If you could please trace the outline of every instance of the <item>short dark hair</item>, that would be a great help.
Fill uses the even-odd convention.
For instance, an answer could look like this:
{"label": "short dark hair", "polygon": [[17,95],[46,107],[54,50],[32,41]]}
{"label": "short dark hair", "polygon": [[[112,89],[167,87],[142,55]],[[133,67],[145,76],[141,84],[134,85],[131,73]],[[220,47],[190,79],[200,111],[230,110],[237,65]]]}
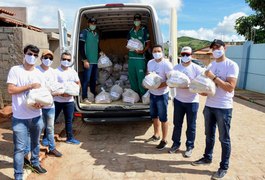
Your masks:
{"label": "short dark hair", "polygon": [[88,19],[88,23],[97,23],[97,19],[93,17],[89,18]]}
{"label": "short dark hair", "polygon": [[210,46],[210,49],[212,49],[214,45],[218,45],[223,46],[225,47],[225,43],[221,40],[217,39],[214,39]]}
{"label": "short dark hair", "polygon": [[64,55],[71,56],[71,53],[68,51],[64,51],[61,55],[61,59],[63,56]]}
{"label": "short dark hair", "polygon": [[37,54],[38,54],[40,50],[39,49],[37,46],[30,44],[26,46],[25,45],[23,52],[24,50],[24,54],[26,54],[28,50],[29,50]]}
{"label": "short dark hair", "polygon": [[154,48],[160,47],[162,50],[163,52],[163,46],[159,44],[155,44],[152,48],[152,52]]}
{"label": "short dark hair", "polygon": [[134,20],[139,19],[140,21],[142,17],[141,16],[141,15],[138,13],[134,15]]}

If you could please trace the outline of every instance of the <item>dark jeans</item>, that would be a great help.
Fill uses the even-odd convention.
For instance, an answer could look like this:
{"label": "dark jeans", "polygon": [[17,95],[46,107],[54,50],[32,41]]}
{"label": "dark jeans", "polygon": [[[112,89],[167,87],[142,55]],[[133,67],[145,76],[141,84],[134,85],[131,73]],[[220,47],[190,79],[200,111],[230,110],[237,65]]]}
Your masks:
{"label": "dark jeans", "polygon": [[74,106],[75,106],[74,102],[54,102],[55,104],[55,120],[57,119],[61,111],[63,110],[65,122],[65,127],[66,131],[67,139],[69,139],[73,138],[72,125],[73,116],[74,112]]}
{"label": "dark jeans", "polygon": [[87,93],[88,85],[90,85],[90,92],[92,92],[96,97],[96,90],[95,92],[96,86],[97,75],[98,65],[96,64],[90,64],[89,68],[88,69],[84,68],[82,83],[82,99],[87,98]]}
{"label": "dark jeans", "polygon": [[232,109],[225,109],[213,108],[205,106],[203,113],[204,114],[205,122],[206,147],[204,153],[204,157],[211,160],[212,158],[213,150],[215,142],[215,137],[216,125],[217,125],[219,133],[219,140],[221,143],[222,152],[221,159],[220,168],[226,170],[228,169],[229,165],[229,160],[231,152],[230,131],[230,126],[232,115]]}
{"label": "dark jeans", "polygon": [[188,149],[192,149],[194,148],[194,144],[196,133],[196,124],[197,114],[199,106],[199,103],[185,103],[181,102],[174,98],[174,128],[172,136],[173,143],[173,147],[174,146],[180,147],[181,141],[180,143],[181,137],[182,126],[185,114],[186,114],[187,123],[186,138],[187,138],[186,143],[186,147],[188,151]]}

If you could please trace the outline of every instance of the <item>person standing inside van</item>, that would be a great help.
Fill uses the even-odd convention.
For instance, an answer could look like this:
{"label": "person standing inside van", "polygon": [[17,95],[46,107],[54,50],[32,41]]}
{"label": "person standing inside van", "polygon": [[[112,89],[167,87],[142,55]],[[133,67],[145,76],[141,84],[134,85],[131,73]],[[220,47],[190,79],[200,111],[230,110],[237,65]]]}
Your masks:
{"label": "person standing inside van", "polygon": [[128,68],[129,78],[131,89],[138,93],[141,97],[145,94],[146,90],[142,87],[142,82],[145,76],[146,68],[146,63],[144,53],[149,49],[150,45],[150,40],[149,33],[147,28],[143,26],[141,26],[141,15],[139,14],[135,14],[134,19],[134,26],[129,32],[128,36],[128,40],[133,39],[138,39],[143,45],[144,49],[142,50],[129,51],[128,57],[129,56]]}
{"label": "person standing inside van", "polygon": [[88,28],[85,29],[81,31],[79,39],[79,47],[80,53],[83,63],[84,70],[83,74],[82,87],[82,98],[83,102],[88,103],[92,103],[87,100],[87,94],[88,84],[90,87],[90,92],[92,92],[96,97],[96,83],[97,77],[98,65],[99,43],[99,36],[97,32],[96,33],[96,28],[97,20],[93,17],[88,19]]}
{"label": "person standing inside van", "polygon": [[160,144],[155,147],[159,150],[166,148],[167,142],[168,127],[167,110],[168,105],[169,89],[166,83],[166,74],[172,70],[173,68],[171,63],[166,59],[164,59],[163,54],[163,49],[161,45],[155,45],[152,50],[152,52],[154,59],[150,60],[147,65],[147,72],[154,72],[159,75],[162,79],[162,82],[160,86],[156,89],[150,89],[150,114],[153,121],[154,129],[154,135],[150,138],[146,140],[146,142],[155,141],[156,141],[160,140],[160,129],[162,126],[162,139],[160,142]]}
{"label": "person standing inside van", "polygon": [[[180,141],[181,139],[182,126],[185,114],[186,114],[187,123],[186,138],[186,150],[183,157],[189,157],[192,155],[192,151],[194,147],[194,144],[196,132],[196,124],[197,114],[199,106],[199,94],[195,93],[191,93],[188,88],[176,88],[177,93],[173,101],[174,103],[174,127],[172,137],[173,144],[168,153],[174,153],[178,151],[181,143]],[[186,46],[182,48],[181,53],[181,63],[175,66],[174,69],[183,73],[191,80],[195,78],[203,72],[203,69],[198,65],[192,62],[192,51],[191,47]]]}

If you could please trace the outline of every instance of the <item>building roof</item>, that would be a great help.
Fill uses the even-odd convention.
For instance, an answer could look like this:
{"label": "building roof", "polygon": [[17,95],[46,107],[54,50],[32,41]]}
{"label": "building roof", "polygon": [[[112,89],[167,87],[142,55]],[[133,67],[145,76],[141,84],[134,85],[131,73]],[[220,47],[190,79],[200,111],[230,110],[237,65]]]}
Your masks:
{"label": "building roof", "polygon": [[11,11],[5,10],[7,9],[0,8],[0,14],[4,13],[5,14],[13,16],[15,15],[15,13]]}

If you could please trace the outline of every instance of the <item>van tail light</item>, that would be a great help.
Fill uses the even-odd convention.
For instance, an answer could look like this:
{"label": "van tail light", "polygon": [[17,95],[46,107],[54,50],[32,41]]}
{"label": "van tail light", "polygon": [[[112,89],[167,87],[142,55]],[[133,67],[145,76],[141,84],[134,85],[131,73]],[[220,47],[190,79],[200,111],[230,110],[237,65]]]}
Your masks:
{"label": "van tail light", "polygon": [[82,117],[82,113],[76,112],[74,113],[74,117]]}

